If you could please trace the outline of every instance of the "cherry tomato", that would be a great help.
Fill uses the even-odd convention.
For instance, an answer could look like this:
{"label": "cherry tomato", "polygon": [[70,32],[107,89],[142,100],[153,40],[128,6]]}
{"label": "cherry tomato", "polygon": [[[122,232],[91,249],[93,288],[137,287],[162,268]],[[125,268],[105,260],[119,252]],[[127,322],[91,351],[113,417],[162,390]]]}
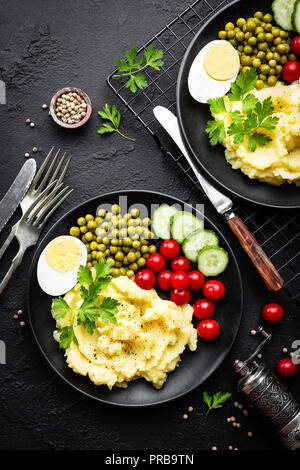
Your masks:
{"label": "cherry tomato", "polygon": [[190,290],[186,288],[182,290],[180,290],[176,288],[175,288],[171,290],[170,297],[171,301],[172,301],[178,305],[183,305],[189,303],[191,299],[191,294]]}
{"label": "cherry tomato", "polygon": [[182,256],[180,256],[174,259],[173,260],[171,264],[171,268],[174,272],[178,271],[182,271],[186,273],[188,273],[190,269],[190,263],[188,259]]}
{"label": "cherry tomato", "polygon": [[262,311],[262,315],[264,320],[271,323],[280,323],[284,316],[284,311],[282,307],[279,304],[275,303],[270,303],[266,305],[265,306]]}
{"label": "cherry tomato", "polygon": [[291,52],[296,55],[299,56],[300,54],[300,36],[298,35],[292,40],[291,45]]}
{"label": "cherry tomato", "polygon": [[161,254],[157,253],[153,253],[147,258],[146,263],[147,268],[156,273],[160,272],[161,271],[165,268],[165,260],[163,256]]}
{"label": "cherry tomato", "polygon": [[160,272],[157,279],[159,288],[160,288],[163,290],[169,290],[172,288],[171,279],[173,275],[173,272],[169,270],[165,270]]}
{"label": "cherry tomato", "polygon": [[299,79],[300,75],[300,64],[297,60],[292,60],[285,63],[282,70],[282,77],[285,81],[290,82],[292,82]]}
{"label": "cherry tomato", "polygon": [[185,272],[181,271],[176,271],[172,276],[171,282],[173,287],[180,290],[184,289],[188,286],[189,282],[189,278],[187,274]]}
{"label": "cherry tomato", "polygon": [[162,244],[160,248],[160,252],[164,257],[168,259],[172,259],[178,256],[180,252],[180,246],[175,240],[169,239],[170,240],[165,240]]}
{"label": "cherry tomato", "polygon": [[277,370],[278,374],[282,377],[287,378],[294,376],[297,372],[298,368],[296,364],[294,364],[292,360],[288,358],[284,358],[279,361],[277,365]]}
{"label": "cherry tomato", "polygon": [[214,339],[219,336],[220,332],[220,326],[218,322],[214,320],[208,319],[204,320],[202,320],[198,325],[197,330],[198,334],[202,339],[207,340],[209,341]]}
{"label": "cherry tomato", "polygon": [[188,276],[189,278],[189,288],[192,290],[198,290],[202,288],[205,281],[205,278],[203,274],[196,270],[194,271],[189,272]]}
{"label": "cherry tomato", "polygon": [[214,314],[215,308],[214,304],[209,300],[205,299],[199,299],[199,300],[195,302],[193,309],[194,309],[194,313],[196,317],[203,320],[204,319],[210,318]]}
{"label": "cherry tomato", "polygon": [[152,289],[154,286],[156,282],[156,278],[153,272],[147,269],[145,269],[138,272],[135,277],[135,281],[137,285],[143,289],[148,290]]}
{"label": "cherry tomato", "polygon": [[203,288],[203,295],[208,299],[213,301],[217,301],[223,298],[225,294],[225,288],[223,284],[219,281],[215,280],[211,280],[204,283]]}

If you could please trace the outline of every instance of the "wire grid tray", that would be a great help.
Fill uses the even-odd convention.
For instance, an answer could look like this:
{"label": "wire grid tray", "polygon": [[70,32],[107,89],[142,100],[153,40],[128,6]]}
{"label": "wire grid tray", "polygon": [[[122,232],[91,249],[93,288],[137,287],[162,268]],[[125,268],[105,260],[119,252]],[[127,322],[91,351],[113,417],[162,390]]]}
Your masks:
{"label": "wire grid tray", "polygon": [[[193,37],[212,14],[231,2],[230,0],[197,0],[187,8],[140,48],[139,53],[151,45],[155,48],[162,48],[164,52],[164,65],[160,72],[146,69],[145,73],[147,77],[148,84],[147,88],[134,94],[118,79],[113,78],[116,70],[111,73],[107,80],[110,87],[139,121],[153,136],[164,153],[171,157],[199,190],[203,192],[192,170],[176,145],[169,140],[161,127],[154,118],[153,111],[154,106],[158,105],[165,106],[176,114],[176,90],[177,78],[181,62],[184,54]],[[278,270],[285,281],[285,292],[300,306],[300,212],[295,210],[285,211],[266,209],[257,209],[253,206],[242,203],[235,207],[235,211],[239,214]],[[164,144],[164,140],[167,144],[167,149]]]}

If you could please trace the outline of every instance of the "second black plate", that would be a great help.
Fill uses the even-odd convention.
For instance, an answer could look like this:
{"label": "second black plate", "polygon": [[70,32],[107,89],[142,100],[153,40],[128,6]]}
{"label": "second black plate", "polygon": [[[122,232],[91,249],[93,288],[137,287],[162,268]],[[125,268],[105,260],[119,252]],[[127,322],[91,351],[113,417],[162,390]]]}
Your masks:
{"label": "second black plate", "polygon": [[[199,337],[197,352],[190,352],[187,347],[178,368],[170,374],[162,389],[156,390],[151,383],[141,379],[130,383],[127,389],[114,388],[111,392],[106,386],[96,386],[88,378],[75,373],[67,366],[63,351],[59,349],[58,343],[52,338],[55,324],[50,312],[51,306],[51,297],[47,295],[41,290],[37,281],[37,263],[42,250],[54,237],[68,233],[69,228],[74,225],[77,218],[87,213],[95,213],[99,205],[119,203],[121,197],[127,198],[127,207],[143,204],[147,209],[148,215],[151,215],[151,205],[171,204],[179,204],[183,207],[184,202],[172,197],[163,194],[144,191],[125,191],[103,195],[87,201],[73,209],[54,225],[39,245],[34,256],[30,270],[27,296],[29,320],[34,337],[44,357],[58,375],[70,385],[83,394],[99,401],[115,405],[134,407],[155,405],[173,400],[187,393],[205,381],[216,369],[222,362],[229,351],[237,334],[242,312],[242,288],[240,274],[236,259],[227,241],[214,225],[207,219],[205,219],[206,228],[214,230],[219,237],[221,246],[229,252],[229,264],[225,272],[219,278],[225,285],[228,294],[217,304],[215,317],[220,323],[222,331],[219,337],[215,341],[209,342],[202,341]],[[163,297],[168,299],[168,293],[158,292]],[[199,299],[199,293],[196,293],[193,300]]]}
{"label": "second black plate", "polygon": [[233,170],[230,164],[225,159],[223,146],[211,147],[208,137],[205,132],[206,124],[211,117],[208,105],[196,102],[189,93],[187,80],[190,68],[194,59],[200,50],[209,42],[216,39],[219,30],[224,29],[224,25],[230,21],[235,21],[240,17],[246,18],[252,16],[258,10],[266,13],[271,11],[271,0],[239,0],[222,9],[207,22],[200,30],[191,43],[183,59],[178,78],[177,89],[177,112],[183,137],[189,149],[202,167],[214,181],[233,194],[254,203],[277,208],[300,208],[300,188],[287,183],[280,187],[273,186],[250,179],[239,170]]}

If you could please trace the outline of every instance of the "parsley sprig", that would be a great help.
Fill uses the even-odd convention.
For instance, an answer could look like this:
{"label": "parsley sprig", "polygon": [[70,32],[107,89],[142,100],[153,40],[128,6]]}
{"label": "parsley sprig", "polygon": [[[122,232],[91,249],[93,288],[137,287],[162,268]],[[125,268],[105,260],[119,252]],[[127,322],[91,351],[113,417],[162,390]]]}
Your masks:
{"label": "parsley sprig", "polygon": [[234,144],[240,144],[248,137],[248,149],[253,152],[256,150],[257,146],[264,146],[271,141],[271,137],[262,131],[270,131],[274,129],[278,123],[279,117],[273,116],[274,108],[272,104],[271,96],[261,102],[261,101],[249,92],[254,88],[257,78],[257,73],[254,67],[244,73],[240,73],[237,78],[236,82],[231,84],[231,91],[228,95],[229,100],[233,102],[238,101],[242,101],[242,112],[238,111],[227,111],[224,98],[217,98],[208,100],[212,114],[223,114],[223,119],[211,121],[208,121],[206,131],[209,135],[211,145],[216,145],[223,142],[226,135],[225,118],[230,117],[232,122],[227,130],[227,134],[233,137]]}
{"label": "parsley sprig", "polygon": [[144,57],[137,57],[137,51],[135,47],[134,47],[127,51],[125,55],[127,59],[127,61],[123,59],[117,61],[118,69],[119,74],[114,75],[113,78],[124,77],[128,76],[129,78],[125,84],[126,88],[129,88],[134,94],[138,89],[142,90],[148,86],[146,75],[142,71],[149,67],[150,67],[158,71],[164,65],[163,56],[163,50],[154,49],[153,46],[149,46],[144,52]]}
{"label": "parsley sprig", "polygon": [[[93,276],[91,271],[82,265],[79,267],[77,280],[80,285],[80,291],[83,302],[79,309],[74,309],[71,325],[63,327],[59,331],[59,344],[61,348],[65,349],[69,348],[72,341],[78,345],[78,341],[74,331],[74,325],[75,315],[77,318],[77,324],[85,328],[91,336],[96,328],[96,321],[100,316],[103,323],[113,323],[117,321],[116,316],[118,310],[119,302],[115,299],[108,297],[104,298],[99,305],[99,295],[101,291],[107,287],[111,280],[109,276],[113,262],[106,262],[102,259],[94,265],[95,275]],[[51,312],[56,320],[63,318],[66,314],[72,310],[66,301],[61,297],[53,299]]]}
{"label": "parsley sprig", "polygon": [[99,116],[103,119],[110,121],[112,125],[110,123],[106,122],[101,125],[103,126],[99,128],[98,133],[100,134],[116,132],[122,137],[128,140],[132,141],[136,141],[136,140],[127,136],[120,132],[119,128],[120,124],[121,116],[120,112],[119,112],[114,104],[111,109],[108,104],[105,104],[102,109],[102,111],[98,111]]}
{"label": "parsley sprig", "polygon": [[208,409],[206,413],[207,414],[213,409],[221,408],[223,406],[224,402],[228,400],[231,396],[231,393],[226,392],[224,393],[220,391],[210,396],[206,390],[203,393],[203,399],[206,404],[208,407]]}

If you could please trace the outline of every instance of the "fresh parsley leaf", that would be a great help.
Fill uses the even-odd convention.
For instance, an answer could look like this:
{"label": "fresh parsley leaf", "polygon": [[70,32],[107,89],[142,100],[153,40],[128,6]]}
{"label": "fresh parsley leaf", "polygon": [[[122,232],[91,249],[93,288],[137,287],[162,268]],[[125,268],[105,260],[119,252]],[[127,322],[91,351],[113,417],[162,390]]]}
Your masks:
{"label": "fresh parsley leaf", "polygon": [[57,297],[59,298],[54,298],[52,301],[52,305],[51,310],[52,314],[55,314],[55,319],[57,320],[63,317],[71,310],[68,304],[62,297]]}
{"label": "fresh parsley leaf", "polygon": [[101,318],[104,323],[117,322],[116,315],[118,312],[118,306],[121,304],[115,299],[113,299],[109,297],[106,298],[105,297],[99,307],[101,312]]}
{"label": "fresh parsley leaf", "polygon": [[206,390],[203,393],[203,400],[206,404],[208,407],[208,409],[206,413],[207,414],[213,409],[221,408],[225,402],[226,401],[231,397],[231,393],[226,392],[224,393],[220,391],[216,393],[211,396],[208,394]]}
{"label": "fresh parsley leaf", "polygon": [[82,265],[80,265],[78,270],[77,277],[77,282],[84,285],[89,285],[92,281],[92,274],[90,270],[86,267]]}
{"label": "fresh parsley leaf", "polygon": [[252,68],[243,73],[244,72],[240,72],[235,82],[231,83],[231,93],[228,94],[230,101],[239,101],[243,99],[246,93],[252,90],[255,86],[257,79],[257,74],[256,70],[253,66]]}
{"label": "fresh parsley leaf", "polygon": [[210,99],[206,102],[210,105],[210,109],[211,113],[215,114],[219,114],[227,112],[224,100],[223,98],[212,98],[214,99]]}
{"label": "fresh parsley leaf", "polygon": [[60,329],[59,332],[59,345],[61,349],[68,349],[70,346],[72,341],[77,345],[78,345],[78,341],[74,331],[73,325],[69,325],[71,326],[66,326]]}
{"label": "fresh parsley leaf", "polygon": [[125,84],[126,88],[129,88],[134,94],[138,89],[142,90],[148,86],[146,76],[142,71],[149,67],[153,68],[155,70],[159,71],[164,64],[163,57],[163,50],[154,49],[153,46],[149,46],[144,52],[144,57],[137,58],[137,51],[135,47],[131,48],[125,55],[127,59],[127,62],[122,59],[117,61],[118,69],[119,74],[114,75],[113,78],[122,77],[129,77]]}
{"label": "fresh parsley leaf", "polygon": [[256,107],[257,103],[259,103],[259,100],[254,95],[250,94],[248,94],[244,99],[242,103],[243,105],[243,112],[247,114],[248,111],[250,111]]}
{"label": "fresh parsley leaf", "polygon": [[96,327],[95,323],[100,314],[98,307],[96,306],[94,301],[92,300],[85,300],[81,306],[78,312],[77,319],[78,324],[83,326],[88,332],[91,336],[92,335]]}
{"label": "fresh parsley leaf", "polygon": [[96,274],[96,278],[97,280],[101,277],[105,277],[109,275],[111,271],[111,269],[113,265],[113,261],[104,262],[106,261],[104,259],[100,259],[94,266]]}
{"label": "fresh parsley leaf", "polygon": [[245,133],[243,123],[239,122],[233,122],[228,129],[228,135],[232,136],[234,141],[234,144],[239,144],[243,142],[244,141]]}
{"label": "fresh parsley leaf", "polygon": [[270,142],[271,140],[271,138],[265,134],[264,133],[254,132],[255,133],[249,135],[248,148],[253,152],[256,150],[257,146],[257,145],[262,146],[263,146]]}
{"label": "fresh parsley leaf", "polygon": [[102,109],[102,111],[98,111],[99,116],[103,119],[109,120],[112,124],[108,123],[104,123],[103,122],[102,127],[99,128],[98,133],[101,134],[116,132],[121,136],[126,139],[131,141],[135,141],[135,139],[129,137],[120,132],[119,128],[121,117],[121,115],[114,104],[111,109],[108,104],[105,104]]}
{"label": "fresh parsley leaf", "polygon": [[210,142],[213,147],[219,143],[222,143],[224,138],[226,137],[225,125],[223,120],[220,120],[216,121],[208,121],[206,131],[209,135]]}

